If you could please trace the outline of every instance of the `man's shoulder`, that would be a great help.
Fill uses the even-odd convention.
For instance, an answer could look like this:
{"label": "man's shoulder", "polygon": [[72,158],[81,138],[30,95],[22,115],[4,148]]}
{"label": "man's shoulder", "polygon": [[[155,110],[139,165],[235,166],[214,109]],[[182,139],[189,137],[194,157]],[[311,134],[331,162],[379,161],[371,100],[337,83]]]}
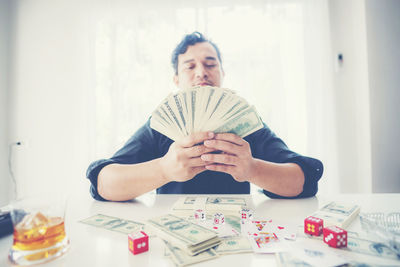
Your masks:
{"label": "man's shoulder", "polygon": [[169,139],[169,138],[162,134],[152,128],[151,128],[150,124],[151,116],[133,135],[130,139],[130,141],[137,141],[155,143],[162,143],[166,142],[167,143],[173,141]]}
{"label": "man's shoulder", "polygon": [[151,117],[134,133],[133,137],[137,136],[146,135],[151,136],[155,135],[156,131],[153,130],[150,125],[150,121]]}

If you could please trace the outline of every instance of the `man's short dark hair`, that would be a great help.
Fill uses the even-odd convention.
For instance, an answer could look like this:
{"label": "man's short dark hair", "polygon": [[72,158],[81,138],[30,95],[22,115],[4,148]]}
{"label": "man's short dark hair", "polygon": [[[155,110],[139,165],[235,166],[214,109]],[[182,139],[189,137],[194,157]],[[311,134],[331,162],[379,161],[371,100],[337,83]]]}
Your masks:
{"label": "man's short dark hair", "polygon": [[222,62],[220,52],[218,48],[213,42],[208,39],[204,37],[204,35],[197,31],[190,34],[185,35],[181,42],[180,42],[174,50],[172,54],[172,58],[171,60],[176,76],[178,73],[178,57],[180,54],[184,54],[187,50],[188,46],[193,45],[197,43],[206,42],[210,43],[215,49],[217,53],[218,58],[221,64],[222,64]]}

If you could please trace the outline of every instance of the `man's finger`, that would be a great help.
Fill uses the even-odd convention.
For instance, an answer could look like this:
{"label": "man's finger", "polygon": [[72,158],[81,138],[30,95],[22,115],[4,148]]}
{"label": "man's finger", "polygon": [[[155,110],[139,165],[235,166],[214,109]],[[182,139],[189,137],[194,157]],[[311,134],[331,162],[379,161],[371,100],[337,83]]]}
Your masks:
{"label": "man's finger", "polygon": [[235,144],[239,145],[243,145],[247,142],[239,136],[235,134],[231,133],[219,133],[214,135],[216,140],[221,140],[228,141]]}
{"label": "man's finger", "polygon": [[189,166],[193,168],[194,167],[198,167],[207,165],[208,163],[200,158],[201,157],[195,157],[197,158],[193,158],[189,160]]}
{"label": "man's finger", "polygon": [[191,147],[195,145],[203,142],[206,140],[214,138],[215,134],[212,132],[197,132],[199,133],[194,133],[188,136],[186,136],[182,139],[178,141],[177,141],[180,146],[185,147]]}
{"label": "man's finger", "polygon": [[189,148],[185,148],[185,151],[187,156],[192,158],[194,157],[198,157],[202,155],[202,154],[209,153],[216,151],[216,149],[207,147],[203,145],[196,145]]}
{"label": "man's finger", "polygon": [[235,170],[236,166],[227,165],[223,164],[209,164],[211,165],[207,165],[204,167],[208,170],[216,171],[220,172],[224,172],[232,175],[232,174]]}
{"label": "man's finger", "polygon": [[227,154],[205,154],[201,156],[201,159],[206,162],[211,162],[223,164],[232,165],[237,165],[237,158],[238,157]]}
{"label": "man's finger", "polygon": [[214,140],[207,140],[204,142],[204,146],[209,148],[213,148],[216,150],[220,150],[227,153],[237,155],[240,153],[241,146],[238,145],[234,143],[229,142],[229,141],[222,140],[218,140],[212,139]]}

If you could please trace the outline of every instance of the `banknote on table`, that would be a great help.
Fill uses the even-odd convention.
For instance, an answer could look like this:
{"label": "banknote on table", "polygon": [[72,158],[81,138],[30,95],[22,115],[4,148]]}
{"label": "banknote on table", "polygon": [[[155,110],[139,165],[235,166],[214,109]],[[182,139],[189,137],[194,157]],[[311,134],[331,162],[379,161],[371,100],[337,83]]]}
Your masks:
{"label": "banknote on table", "polygon": [[219,255],[228,254],[248,253],[252,253],[253,249],[249,241],[246,237],[240,236],[233,236],[231,237],[227,237],[221,238],[221,244],[217,246],[215,250]]}
{"label": "banknote on table", "polygon": [[[376,240],[369,240],[366,236],[361,233],[356,232],[348,231],[348,241],[347,248],[341,248],[341,250],[346,251],[351,253],[355,253],[363,255],[368,255],[381,258],[392,260],[400,260],[395,251],[392,250],[387,244],[380,242]],[[323,237],[321,236],[314,236],[308,235],[303,232],[298,232],[301,238],[314,239],[322,241]],[[300,231],[303,231],[303,226]]]}
{"label": "banknote on table", "polygon": [[187,217],[193,214],[195,210],[202,209],[208,214],[212,214],[212,215],[216,212],[221,212],[225,215],[231,214],[232,215],[238,215],[240,210],[243,208],[248,208],[249,206],[246,197],[209,197],[191,196],[179,198],[174,204],[171,211],[175,215]]}
{"label": "banknote on table", "polygon": [[320,218],[324,220],[324,227],[334,225],[344,228],[348,227],[353,220],[357,217],[360,211],[360,206],[352,204],[337,202],[330,202],[312,214],[312,216]]}
{"label": "banknote on table", "polygon": [[86,219],[79,221],[82,223],[96,227],[126,234],[139,231],[144,229],[144,224],[142,223],[133,221],[105,215],[101,214],[97,214]]}
{"label": "banknote on table", "polygon": [[216,225],[214,222],[213,218],[208,219],[204,220],[199,220],[195,219],[191,221],[196,224],[211,230],[212,231],[214,231],[221,239],[222,237],[239,236],[241,232],[237,230],[227,223],[224,223]]}
{"label": "banknote on table", "polygon": [[340,250],[331,249],[327,246],[319,244],[316,244],[308,242],[300,241],[292,245],[292,249],[290,251],[294,256],[296,258],[300,259],[305,262],[313,266],[327,266],[325,267],[341,266],[349,263],[349,259],[340,253]]}
{"label": "banknote on table", "polygon": [[219,256],[218,254],[214,249],[210,248],[202,252],[195,255],[189,255],[179,248],[175,246],[168,242],[164,241],[166,246],[165,248],[166,250],[165,254],[178,266],[186,266],[197,263],[217,258]]}
{"label": "banknote on table", "polygon": [[[312,265],[306,262],[292,253],[290,252],[278,252],[280,253],[276,253],[277,266],[280,267],[313,267],[316,265]],[[350,260],[350,262],[346,264],[341,265],[339,266],[346,267],[393,267],[397,265],[383,264],[377,264]]]}
{"label": "banknote on table", "polygon": [[152,232],[162,239],[181,249],[186,253],[190,255],[194,255],[206,250],[217,245],[221,242],[216,233],[199,225],[190,222],[182,218],[169,214],[151,219],[147,221],[147,225]]}
{"label": "banknote on table", "polygon": [[241,232],[241,216],[239,215],[233,215],[227,214],[229,215],[225,215],[225,223],[229,224],[230,226],[239,232]]}
{"label": "banknote on table", "polygon": [[277,266],[280,267],[312,267],[312,265],[306,262],[301,259],[296,257],[296,256],[289,252],[279,252],[275,254],[276,256]]}
{"label": "banknote on table", "polygon": [[[240,215],[236,214],[224,214],[225,222],[226,225],[230,227],[226,227],[227,229],[231,228],[235,234],[231,234],[231,236],[236,235],[236,233],[240,233],[242,228]],[[186,219],[196,224],[199,224],[203,226],[202,223],[195,219],[193,214],[189,215],[191,216],[186,217]],[[206,221],[210,221],[213,222],[214,218],[214,214],[210,213],[208,214],[206,214]]]}
{"label": "banknote on table", "polygon": [[234,133],[242,137],[244,137],[262,128],[263,124],[254,107],[249,105],[245,99],[239,96],[233,91],[228,89],[208,86],[199,86],[188,89],[181,90],[176,93],[172,93],[164,99],[152,114],[150,121],[150,127],[175,141],[180,139],[195,132],[206,131],[213,131],[217,133]]}
{"label": "banknote on table", "polygon": [[[351,237],[352,238],[348,238],[348,242],[347,247],[345,250],[347,250],[351,252],[364,254],[382,258],[396,260],[400,260],[400,259],[394,251],[386,244],[380,242],[369,240],[363,238]],[[400,261],[399,264],[400,266]]]}

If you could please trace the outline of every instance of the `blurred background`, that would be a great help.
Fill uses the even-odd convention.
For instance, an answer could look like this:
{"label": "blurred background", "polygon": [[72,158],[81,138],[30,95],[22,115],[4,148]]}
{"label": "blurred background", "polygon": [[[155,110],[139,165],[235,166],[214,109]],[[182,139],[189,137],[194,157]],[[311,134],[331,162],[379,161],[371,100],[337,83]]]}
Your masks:
{"label": "blurred background", "polygon": [[399,103],[400,95],[400,0],[304,0],[282,1],[172,0],[168,1],[86,0],[0,0],[0,206],[30,191],[55,190],[75,192],[77,188],[89,189],[89,182],[85,177],[86,170],[91,161],[112,156],[149,117],[151,113],[167,94],[176,89],[172,81],[173,72],[170,60],[172,51],[185,34],[199,30],[219,46],[226,75],[224,86],[236,91],[256,107],[264,122],[296,152],[321,159],[325,167],[318,194],[400,192],[400,163],[398,139],[400,135]]}

